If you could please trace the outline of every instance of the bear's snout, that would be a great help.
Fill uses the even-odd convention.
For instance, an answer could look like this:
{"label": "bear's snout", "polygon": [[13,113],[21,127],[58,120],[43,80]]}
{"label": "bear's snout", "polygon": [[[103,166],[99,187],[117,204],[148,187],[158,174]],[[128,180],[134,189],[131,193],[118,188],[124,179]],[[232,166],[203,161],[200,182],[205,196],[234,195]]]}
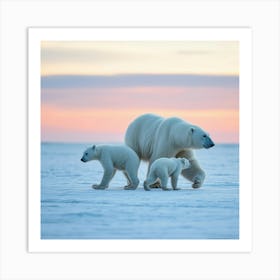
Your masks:
{"label": "bear's snout", "polygon": [[205,148],[208,149],[216,145],[213,143],[206,145]]}
{"label": "bear's snout", "polygon": [[82,162],[86,162],[85,161],[82,157],[81,160]]}
{"label": "bear's snout", "polygon": [[211,139],[208,139],[208,140],[205,144],[204,146],[203,144],[204,148],[208,149],[216,145],[215,144]]}

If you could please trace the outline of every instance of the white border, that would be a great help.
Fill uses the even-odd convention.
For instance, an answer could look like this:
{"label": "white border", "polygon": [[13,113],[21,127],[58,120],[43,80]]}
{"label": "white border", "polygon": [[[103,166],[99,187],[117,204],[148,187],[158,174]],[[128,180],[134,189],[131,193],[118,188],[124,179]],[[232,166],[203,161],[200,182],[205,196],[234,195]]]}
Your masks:
{"label": "white border", "polygon": [[[71,280],[114,279],[129,280],[136,279],[179,280],[186,279],[203,280],[207,279],[218,280],[264,280],[280,280],[280,241],[279,142],[280,115],[279,84],[280,17],[278,0],[245,0],[241,1],[231,0],[141,1],[67,1],[58,1],[0,0],[0,11],[0,80],[1,162],[0,193],[0,279],[6,280],[25,279],[34,280],[63,279]],[[251,253],[216,253],[158,254],[93,254],[89,253],[63,254],[30,254],[27,250],[27,96],[27,44],[26,29],[32,26],[63,26],[67,27],[106,26],[184,26],[251,27],[253,34],[253,143],[253,241]],[[16,147],[18,158],[10,156]],[[268,139],[266,131],[275,131]]]}
{"label": "white border", "polygon": [[[252,166],[252,136],[252,114],[251,107],[252,103],[251,82],[251,58],[252,54],[251,45],[251,30],[247,28],[85,28],[29,28],[29,35],[29,179],[29,200],[29,252],[36,252],[247,252],[251,250],[251,182]],[[240,57],[240,86],[239,90],[240,106],[240,212],[240,236],[239,240],[40,240],[40,233],[40,107],[40,59],[41,41],[58,41],[155,41],[160,40],[173,41],[238,41]]]}

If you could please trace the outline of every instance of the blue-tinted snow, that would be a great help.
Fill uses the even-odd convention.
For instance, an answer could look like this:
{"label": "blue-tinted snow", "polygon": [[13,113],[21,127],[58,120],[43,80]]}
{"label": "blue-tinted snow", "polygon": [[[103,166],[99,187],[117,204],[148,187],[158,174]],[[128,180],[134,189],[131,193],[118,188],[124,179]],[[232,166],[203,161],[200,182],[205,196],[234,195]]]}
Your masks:
{"label": "blue-tinted snow", "polygon": [[218,145],[208,150],[200,150],[195,152],[208,176],[202,188],[198,189],[191,189],[191,183],[180,177],[178,185],[182,190],[165,192],[160,189],[154,189],[150,192],[144,191],[143,186],[147,169],[147,164],[142,162],[138,173],[141,184],[136,191],[126,191],[122,189],[126,182],[125,178],[121,172],[117,172],[108,190],[93,190],[90,185],[100,182],[103,172],[100,162],[94,161],[83,164],[80,160],[83,152],[88,145],[84,144],[64,144],[44,143],[41,147],[41,239],[48,239],[239,239],[239,145]]}

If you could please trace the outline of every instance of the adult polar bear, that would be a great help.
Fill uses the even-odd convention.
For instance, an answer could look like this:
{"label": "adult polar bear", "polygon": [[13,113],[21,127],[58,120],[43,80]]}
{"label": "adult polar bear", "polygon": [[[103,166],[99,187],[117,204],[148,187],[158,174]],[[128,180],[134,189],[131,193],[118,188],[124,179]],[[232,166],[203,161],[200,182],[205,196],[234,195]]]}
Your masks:
{"label": "adult polar bear", "polygon": [[149,161],[149,167],[156,160],[163,157],[184,157],[188,159],[190,163],[190,167],[182,171],[182,175],[193,183],[192,187],[197,188],[201,187],[205,178],[205,173],[201,168],[197,160],[194,155],[193,149],[211,148],[215,145],[207,133],[199,127],[191,124],[179,118],[174,117],[168,118],[163,118],[159,116],[151,114],[145,114],[138,117],[128,126],[125,137],[125,143],[135,151],[139,157],[141,159]]}

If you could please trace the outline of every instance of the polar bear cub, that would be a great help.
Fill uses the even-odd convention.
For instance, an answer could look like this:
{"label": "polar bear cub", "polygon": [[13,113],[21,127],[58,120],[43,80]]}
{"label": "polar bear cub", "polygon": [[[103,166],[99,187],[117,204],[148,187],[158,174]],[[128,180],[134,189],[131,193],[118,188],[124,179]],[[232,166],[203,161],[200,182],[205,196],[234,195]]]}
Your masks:
{"label": "polar bear cub", "polygon": [[149,189],[150,191],[150,186],[159,180],[160,182],[161,188],[164,190],[169,190],[167,187],[168,178],[171,177],[171,181],[172,187],[174,190],[178,190],[177,185],[178,178],[181,173],[183,169],[187,169],[190,165],[188,160],[185,158],[176,158],[172,157],[174,158],[161,158],[154,161],[151,166],[146,180],[144,183],[144,189],[148,191]]}
{"label": "polar bear cub", "polygon": [[117,170],[122,170],[129,184],[123,188],[129,190],[133,190],[137,188],[139,181],[137,174],[140,163],[140,161],[136,153],[132,149],[127,146],[123,145],[101,145],[94,145],[85,150],[81,159],[82,162],[86,162],[92,160],[98,160],[103,167],[104,171],[103,177],[100,184],[91,186],[95,189],[104,189],[108,188],[110,182]]}

